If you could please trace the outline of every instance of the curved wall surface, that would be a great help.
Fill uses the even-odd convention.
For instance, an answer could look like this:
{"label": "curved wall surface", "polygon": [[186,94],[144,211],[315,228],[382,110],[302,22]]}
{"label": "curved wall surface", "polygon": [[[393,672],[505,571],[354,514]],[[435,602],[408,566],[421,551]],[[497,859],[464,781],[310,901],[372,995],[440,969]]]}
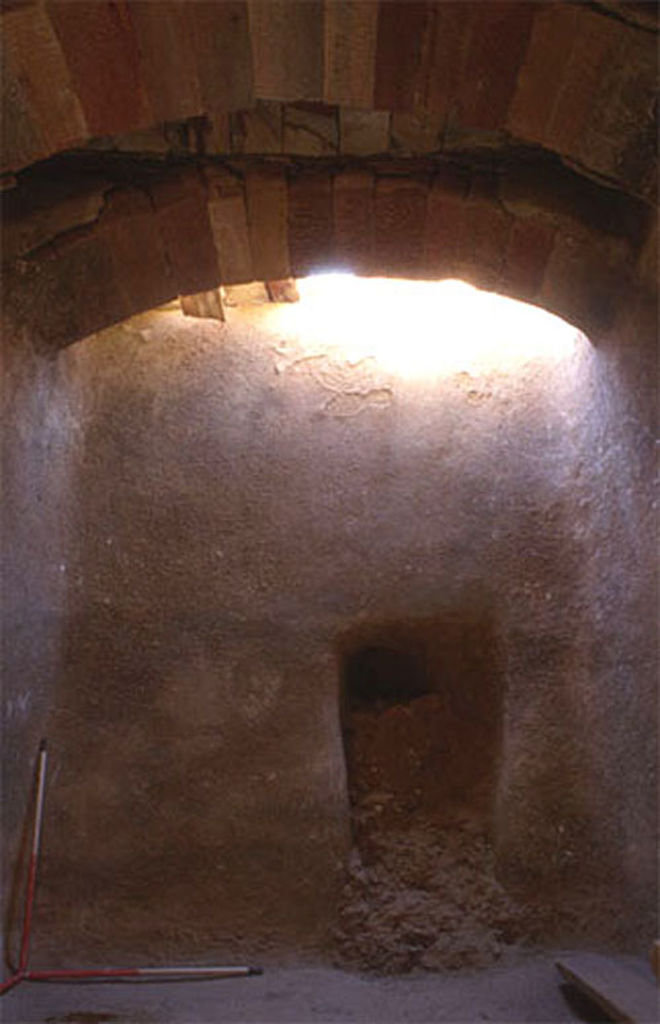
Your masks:
{"label": "curved wall surface", "polygon": [[[336,947],[349,963],[406,967],[427,949],[428,965],[483,962],[516,941],[593,941],[631,947],[652,932],[653,820],[652,574],[644,556],[649,524],[644,494],[648,437],[639,417],[639,384],[650,365],[633,339],[625,354],[580,339],[562,359],[532,358],[506,370],[456,366],[422,379],[402,379],[369,359],[354,363],[305,346],[283,324],[287,306],[230,307],[228,324],[188,319],[173,311],[139,317],[50,357],[30,356],[42,370],[18,395],[13,440],[22,450],[9,501],[16,544],[10,556],[21,584],[14,614],[22,629],[49,639],[49,652],[10,645],[19,704],[11,709],[14,753],[29,757],[28,737],[47,728],[53,749],[36,949],[47,959],[197,956],[212,948],[226,956],[328,957]],[[391,839],[408,818],[441,831],[469,819],[491,860],[472,864],[490,894],[470,905],[472,929],[450,953],[427,938],[413,957],[400,955],[401,930],[378,905],[361,921],[354,878],[345,886],[347,864],[371,856],[357,834]],[[377,721],[346,722],[341,671],[348,650],[386,643],[410,651],[425,664],[432,696]],[[385,802],[384,832],[360,833],[364,794]],[[347,756],[347,725],[358,729],[358,768]],[[442,930],[440,908],[433,902],[416,909]],[[351,944],[351,919],[366,938],[358,956]],[[9,804],[17,828],[21,811],[18,789]],[[414,857],[440,857],[420,840]],[[456,345],[449,325],[437,343]],[[394,871],[389,900],[404,883]]]}
{"label": "curved wall surface", "polygon": [[[4,803],[10,935],[16,924],[14,871],[38,739],[47,732],[54,748],[35,952],[46,960],[196,956],[211,948],[279,957],[329,956],[394,969],[478,962],[525,938],[642,948],[655,936],[655,600],[651,489],[656,333],[655,107],[657,16],[645,3],[276,3],[8,2],[2,11],[4,475]],[[174,299],[249,281],[275,282],[338,266],[369,276],[464,280],[543,307],[577,325],[591,339],[564,364],[412,384],[348,362],[296,357],[276,309],[230,310],[226,326],[165,313],[134,317]],[[430,691],[393,708],[348,709],[341,682],[355,650],[392,646],[422,669]],[[457,931],[437,897],[457,876],[440,848],[450,818],[454,848],[486,882],[457,947],[436,937]],[[429,895],[406,916],[411,947],[402,953],[395,925],[404,877],[393,838],[402,827],[412,836],[409,885]],[[377,893],[368,862],[375,849],[396,864]],[[472,793],[459,815],[452,792]],[[537,934],[519,907],[531,906]]]}

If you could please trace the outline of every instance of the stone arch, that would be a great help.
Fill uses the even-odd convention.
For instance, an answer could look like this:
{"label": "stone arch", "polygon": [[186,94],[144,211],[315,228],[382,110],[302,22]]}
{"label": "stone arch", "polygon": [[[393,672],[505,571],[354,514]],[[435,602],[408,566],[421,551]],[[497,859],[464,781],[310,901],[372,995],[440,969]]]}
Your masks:
{"label": "stone arch", "polygon": [[458,2],[409,4],[405,1],[351,4],[322,0],[307,3],[240,0],[230,3],[169,4],[161,10],[148,3],[13,2],[3,5],[5,169],[12,172],[91,140],[115,138],[121,151],[141,143],[166,149],[172,136],[216,154],[259,152],[354,156],[380,152],[430,152],[462,142],[492,145],[499,133],[557,154],[640,195],[653,196],[656,177],[649,163],[655,144],[654,115],[657,13],[652,5],[608,1],[586,5],[563,2],[550,4]]}
{"label": "stone arch", "polygon": [[633,280],[650,227],[645,203],[595,185],[543,156],[532,169],[527,162],[484,165],[468,158],[397,163],[372,161],[340,166],[326,161],[271,161],[246,159],[230,166],[214,161],[171,168],[131,160],[104,168],[105,176],[87,160],[71,159],[60,168],[68,185],[53,185],[53,167],[35,170],[8,196],[4,238],[8,282],[6,312],[11,322],[27,328],[43,349],[57,348],[173,298],[251,280],[275,280],[327,266],[345,266],[360,274],[425,278],[459,277],[483,287],[538,304],[574,323],[594,339],[608,329]]}
{"label": "stone arch", "polygon": [[655,186],[654,162],[657,13],[645,4],[503,3],[359,3],[246,0],[217,4],[84,3],[61,0],[46,4],[11,2],[3,6],[3,186],[7,186],[4,243],[11,321],[27,326],[45,348],[57,347],[173,297],[252,279],[276,279],[340,261],[360,273],[420,277],[456,276],[548,308],[596,337],[609,326],[637,265],[648,232]]}
{"label": "stone arch", "polygon": [[[362,274],[437,278],[453,276],[545,307],[578,325],[603,351],[589,399],[595,415],[587,431],[570,528],[583,531],[585,590],[593,602],[588,663],[578,690],[582,719],[567,701],[561,719],[596,731],[590,813],[599,823],[608,919],[626,918],[625,941],[634,946],[651,930],[648,894],[654,883],[652,824],[655,678],[651,671],[653,594],[650,507],[653,340],[656,332],[654,198],[656,14],[648,5],[602,0],[588,4],[344,2],[147,3],[7,0],[1,13],[5,48],[2,185],[5,343],[16,343],[15,400],[8,437],[27,467],[11,498],[11,569],[18,581],[9,620],[44,631],[44,649],[53,637],[34,614],[33,595],[57,594],[49,569],[53,546],[48,530],[59,514],[57,501],[38,501],[35,480],[51,481],[49,432],[67,424],[49,413],[54,362],[40,357],[174,297],[250,280],[273,280],[340,263]],[[546,870],[548,830],[560,821],[550,801],[537,817],[519,812],[519,781],[513,770],[502,779],[500,848],[514,882],[527,877],[529,824],[539,827],[535,871]],[[20,697],[31,671],[41,704],[13,733],[8,755],[14,766],[27,764],[50,683],[48,654],[31,656],[31,641],[13,657],[9,692]],[[550,632],[531,669],[542,679],[548,661],[560,672],[568,642]],[[37,392],[44,421],[24,425],[24,392]],[[27,775],[16,773],[11,807],[22,807]],[[538,780],[551,797],[553,759]],[[527,694],[528,663],[521,661],[518,694]],[[595,848],[584,831],[577,837],[587,855]],[[607,925],[594,922],[591,935],[607,934]]]}

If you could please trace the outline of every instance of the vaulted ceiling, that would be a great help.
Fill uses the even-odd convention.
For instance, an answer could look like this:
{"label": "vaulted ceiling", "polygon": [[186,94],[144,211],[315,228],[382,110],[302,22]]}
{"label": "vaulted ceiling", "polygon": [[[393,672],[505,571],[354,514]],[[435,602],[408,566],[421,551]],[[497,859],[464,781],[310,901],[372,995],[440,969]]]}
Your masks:
{"label": "vaulted ceiling", "polygon": [[[342,261],[366,272],[437,276],[457,274],[551,307],[588,325],[608,319],[615,282],[647,266],[656,182],[657,13],[655,3],[586,2],[306,0],[14,0],[3,5],[3,179],[7,262],[24,261],[22,289],[63,311],[47,334],[58,343],[175,294],[199,291],[227,282],[301,274],[324,260]],[[73,314],[60,292],[62,275],[96,298],[99,316]],[[98,274],[109,280],[120,302],[99,291]]]}
{"label": "vaulted ceiling", "polygon": [[[187,121],[194,144],[208,153],[257,152],[327,156],[339,154],[436,152],[467,145],[494,145],[507,140],[542,146],[577,166],[642,195],[654,188],[656,52],[655,3],[604,4],[552,2],[387,2],[339,0],[221,0],[146,0],[25,2],[7,4],[2,21],[5,55],[3,102],[3,168],[13,171],[67,149],[83,147],[90,141],[140,133],[133,145],[162,150]],[[130,146],[130,140],[118,139],[117,146]]]}

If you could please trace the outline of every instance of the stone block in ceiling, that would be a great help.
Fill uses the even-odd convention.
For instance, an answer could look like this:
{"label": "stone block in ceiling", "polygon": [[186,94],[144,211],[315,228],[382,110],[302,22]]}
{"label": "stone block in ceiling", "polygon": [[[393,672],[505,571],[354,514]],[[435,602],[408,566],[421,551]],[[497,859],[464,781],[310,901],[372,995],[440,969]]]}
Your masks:
{"label": "stone block in ceiling", "polygon": [[364,110],[373,107],[375,67],[379,5],[369,0],[335,0],[325,5],[324,40],[325,71],[324,98],[326,102]]}
{"label": "stone block in ceiling", "polygon": [[424,61],[427,32],[429,24],[429,4],[404,0],[393,0],[379,5],[374,96],[375,109],[396,112],[412,111],[423,103],[425,74]]}
{"label": "stone block in ceiling", "polygon": [[512,217],[490,196],[472,195],[466,203],[460,231],[457,238],[457,252],[456,271],[459,277],[464,277],[477,286],[489,289],[496,289],[500,281],[509,239]]}
{"label": "stone block in ceiling", "polygon": [[153,123],[154,117],[149,105],[143,84],[137,40],[127,3],[80,3],[75,0],[48,0],[47,10],[60,42],[75,89],[80,101],[90,136],[117,134],[148,127]]}
{"label": "stone block in ceiling", "polygon": [[474,18],[455,98],[457,120],[462,126],[493,130],[503,125],[515,89],[519,68],[525,53],[534,15],[534,5],[526,2],[499,2],[488,4],[478,4],[477,16]]}
{"label": "stone block in ceiling", "polygon": [[499,290],[506,294],[521,300],[534,300],[541,291],[546,266],[553,248],[555,233],[555,228],[552,222],[541,217],[521,217],[514,219],[511,227],[499,284]]}
{"label": "stone block in ceiling", "polygon": [[425,272],[434,277],[451,277],[456,275],[460,253],[459,241],[464,230],[466,207],[465,199],[469,185],[467,173],[461,169],[448,166],[439,169],[430,186],[427,204],[424,237],[423,262]]}
{"label": "stone block in ceiling", "polygon": [[637,193],[653,198],[657,187],[657,94],[658,52],[656,35],[642,31],[629,31],[621,34],[612,59],[607,61],[599,77],[599,87],[593,101],[592,109],[573,151],[580,163],[593,168],[606,176],[622,181]]}
{"label": "stone block in ceiling", "polygon": [[247,4],[242,0],[224,0],[220,3],[215,0],[196,1],[185,5],[186,13],[192,24],[195,57],[201,93],[203,110],[209,113],[238,110],[250,107],[253,100],[253,72]]}
{"label": "stone block in ceiling", "polygon": [[373,202],[375,183],[374,175],[368,170],[345,170],[334,176],[333,189],[334,240],[336,258],[339,264],[350,268],[357,273],[371,273],[373,260]]}
{"label": "stone block in ceiling", "polygon": [[621,26],[614,20],[587,9],[577,8],[573,44],[566,47],[566,60],[562,68],[551,68],[552,75],[560,80],[552,112],[542,144],[563,154],[577,155],[581,149],[583,133],[587,130],[600,89],[604,72],[615,56],[621,34]]}
{"label": "stone block in ceiling", "polygon": [[109,239],[100,232],[71,234],[57,241],[37,258],[26,262],[20,272],[7,277],[7,312],[11,321],[21,324],[29,330],[37,348],[57,348],[89,335],[102,328],[122,320],[131,314],[118,287]]}
{"label": "stone block in ceiling", "polygon": [[655,190],[656,113],[654,103],[657,75],[657,43],[654,34],[632,27],[626,27],[612,18],[580,6],[540,5],[535,11],[531,34],[506,122],[508,130],[519,138],[539,143],[575,160],[584,166],[625,184],[638,194],[653,195]]}
{"label": "stone block in ceiling", "polygon": [[278,154],[283,152],[283,105],[277,102],[257,101],[252,109],[232,114],[230,121],[231,143],[232,152],[250,154]]}
{"label": "stone block in ceiling", "polygon": [[339,130],[337,109],[320,104],[285,105],[283,115],[283,149],[288,154],[304,156],[328,156],[338,152],[339,144]]}
{"label": "stone block in ceiling", "polygon": [[444,118],[442,114],[430,111],[420,111],[415,113],[400,114],[393,114],[391,120],[391,146],[394,151],[401,154],[415,154],[437,152],[442,148],[442,136],[444,124]]}
{"label": "stone block in ceiling", "polygon": [[332,258],[333,240],[332,179],[330,174],[307,173],[290,177],[288,184],[288,228],[289,248],[292,273],[296,276],[302,276],[330,262]]}
{"label": "stone block in ceiling", "polygon": [[0,127],[2,146],[2,166],[3,172],[20,169],[49,155],[49,146],[44,136],[40,121],[35,114],[31,114],[29,107],[29,97],[18,70],[5,49],[4,59],[2,63],[2,104],[0,112]]}
{"label": "stone block in ceiling", "polygon": [[354,156],[364,156],[387,153],[390,145],[390,112],[383,111],[359,110],[340,108],[338,113],[339,119],[339,146],[342,154]]}
{"label": "stone block in ceiling", "polygon": [[211,319],[224,322],[226,318],[220,290],[218,288],[188,296],[180,296],[180,307],[184,315],[201,319]]}
{"label": "stone block in ceiling", "polygon": [[233,115],[226,113],[216,113],[205,118],[200,126],[200,137],[202,141],[204,155],[218,155],[230,153],[232,149],[232,140],[230,122]]}
{"label": "stone block in ceiling", "polygon": [[374,268],[376,273],[391,274],[402,277],[417,275],[422,265],[424,229],[427,208],[428,182],[407,176],[398,178],[377,178],[374,199]]}
{"label": "stone block in ceiling", "polygon": [[242,283],[251,282],[256,276],[253,269],[251,248],[247,217],[245,190],[242,180],[236,176],[213,168],[206,168],[209,201],[208,206],[211,225],[218,256],[220,280],[229,283]]}
{"label": "stone block in ceiling", "polygon": [[158,216],[148,194],[135,188],[126,188],[109,193],[99,224],[99,233],[107,243],[114,268],[114,279],[117,291],[125,307],[131,314],[162,305],[178,293],[178,284],[172,273]]}
{"label": "stone block in ceiling", "polygon": [[198,172],[192,169],[164,179],[150,186],[158,217],[160,229],[176,288],[178,294],[188,295],[213,289],[219,284],[218,258],[208,213],[206,189]]}
{"label": "stone block in ceiling", "polygon": [[307,2],[291,4],[283,0],[248,0],[250,31],[254,68],[255,97],[263,99],[293,101],[302,99],[320,101],[323,95],[323,0],[307,0]]}
{"label": "stone block in ceiling", "polygon": [[[5,161],[12,167],[19,167],[30,161],[55,151],[71,147],[83,141],[88,133],[85,119],[54,29],[43,7],[31,6],[8,11],[2,19],[3,51],[3,87],[13,92],[15,102],[9,104],[9,122],[4,124]],[[24,138],[22,145],[12,145],[11,128],[13,121],[11,113],[19,96],[23,102],[18,104],[21,114],[26,120],[25,129],[13,138],[18,142],[22,133]]]}
{"label": "stone block in ceiling", "polygon": [[258,280],[270,280],[281,279],[291,276],[287,232],[287,188],[284,170],[271,167],[251,170],[246,174],[246,186],[248,219],[254,276]]}
{"label": "stone block in ceiling", "polygon": [[460,174],[445,168],[435,179],[430,191],[424,244],[425,270],[441,277],[454,276],[460,277],[479,287],[494,289],[499,285],[513,217],[497,202],[496,183],[491,179],[471,176],[469,193],[466,198],[464,190],[466,183]]}
{"label": "stone block in ceiling", "polygon": [[8,193],[2,209],[2,262],[11,262],[47,245],[59,236],[77,228],[93,225],[103,211],[106,190],[111,187],[108,181],[86,179],[67,188],[56,182],[49,190],[43,189],[35,201],[23,195],[20,187],[13,192]]}
{"label": "stone block in ceiling", "polygon": [[576,30],[577,7],[553,5],[540,6],[535,11],[525,54],[519,70],[516,86],[508,112],[506,125],[511,133],[519,138],[540,142],[545,138],[557,97],[563,71],[569,57],[570,43]]}
{"label": "stone block in ceiling", "polygon": [[564,222],[558,226],[552,253],[549,257],[539,298],[544,306],[570,322],[581,325],[593,342],[597,344],[600,336],[610,329],[617,313],[617,308],[624,303],[633,264],[628,244],[624,241],[585,231],[580,225]]}
{"label": "stone block in ceiling", "polygon": [[176,0],[170,0],[166,3],[154,3],[150,0],[135,0],[128,6],[139,48],[141,74],[154,118],[158,122],[176,121],[200,115],[204,109],[196,62],[194,20],[191,16],[192,5]]}
{"label": "stone block in ceiling", "polygon": [[450,115],[462,74],[465,55],[475,15],[475,7],[473,3],[455,2],[436,2],[431,5],[427,44],[428,60],[428,70],[423,79],[423,108],[441,114],[445,119]]}

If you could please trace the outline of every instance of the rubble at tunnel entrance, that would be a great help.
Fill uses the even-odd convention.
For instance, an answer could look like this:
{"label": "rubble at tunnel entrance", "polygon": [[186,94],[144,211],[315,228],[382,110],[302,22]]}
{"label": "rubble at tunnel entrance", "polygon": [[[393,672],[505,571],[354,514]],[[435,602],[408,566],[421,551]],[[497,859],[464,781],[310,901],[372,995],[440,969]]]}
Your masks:
{"label": "rubble at tunnel entrance", "polygon": [[493,825],[501,704],[501,669],[488,621],[449,620],[388,625],[378,632],[383,641],[350,647],[343,660],[344,731],[353,840],[337,938],[340,959],[354,966],[392,972],[421,967],[428,969],[474,967],[491,963],[520,938],[524,929],[521,912],[496,879]]}

